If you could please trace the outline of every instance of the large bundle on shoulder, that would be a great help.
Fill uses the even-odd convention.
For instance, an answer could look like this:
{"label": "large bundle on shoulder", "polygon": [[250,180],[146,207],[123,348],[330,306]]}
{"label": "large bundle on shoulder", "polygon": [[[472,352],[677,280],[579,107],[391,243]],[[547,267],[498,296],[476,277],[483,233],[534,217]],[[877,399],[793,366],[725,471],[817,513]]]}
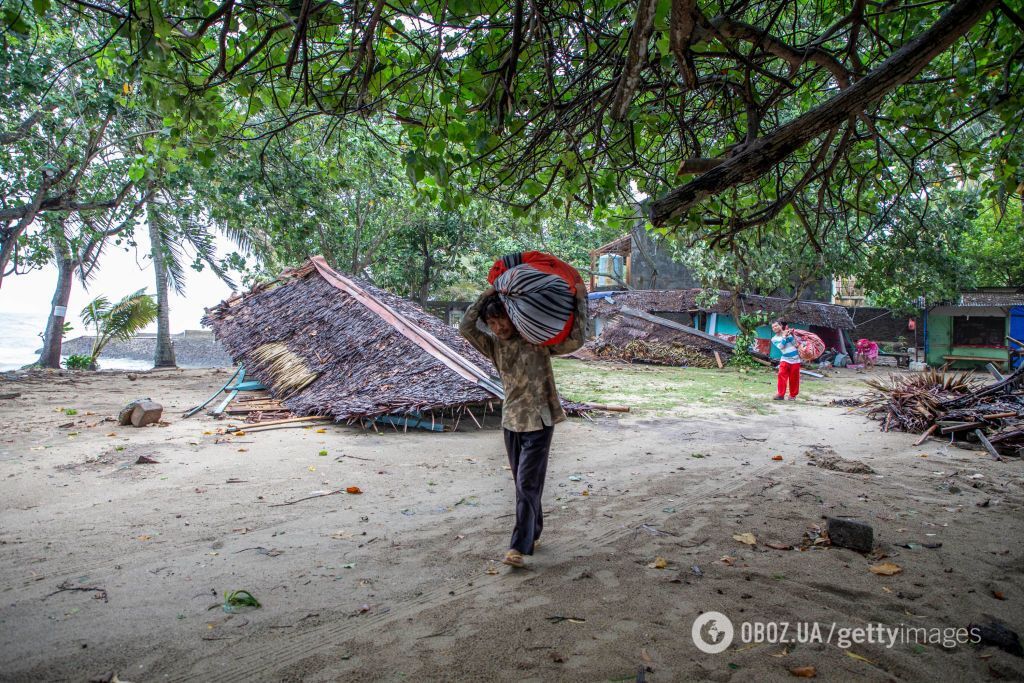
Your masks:
{"label": "large bundle on shoulder", "polygon": [[513,324],[525,340],[531,343],[548,346],[560,343],[568,337],[574,324],[575,297],[579,288],[584,287],[583,281],[577,270],[567,263],[549,254],[536,251],[529,251],[504,256],[496,261],[489,272],[488,281],[494,287],[505,307]]}
{"label": "large bundle on shoulder", "polygon": [[808,331],[799,329],[791,329],[790,331],[794,336],[799,355],[803,362],[810,362],[819,358],[824,352],[826,347],[820,337]]}

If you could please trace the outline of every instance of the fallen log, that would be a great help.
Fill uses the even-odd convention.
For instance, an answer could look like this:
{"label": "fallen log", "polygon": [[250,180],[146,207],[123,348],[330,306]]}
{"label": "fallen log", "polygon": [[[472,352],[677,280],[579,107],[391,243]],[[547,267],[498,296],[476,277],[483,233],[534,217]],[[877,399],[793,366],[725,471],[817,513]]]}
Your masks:
{"label": "fallen log", "polygon": [[600,411],[615,412],[630,412],[630,406],[611,405],[592,403],[582,403],[583,406],[588,409]]}

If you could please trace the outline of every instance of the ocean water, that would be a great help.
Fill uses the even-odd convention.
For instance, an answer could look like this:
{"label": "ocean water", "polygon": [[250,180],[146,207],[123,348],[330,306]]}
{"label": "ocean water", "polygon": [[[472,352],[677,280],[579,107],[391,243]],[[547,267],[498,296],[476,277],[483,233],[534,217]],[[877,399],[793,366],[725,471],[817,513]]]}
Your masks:
{"label": "ocean water", "polygon": [[[47,312],[41,315],[0,311],[0,371],[17,369],[36,361],[42,345],[41,333],[46,328]],[[153,363],[146,361],[101,356],[99,365],[104,369],[142,370],[151,368]],[[72,332],[73,337],[83,334],[83,330],[77,329]]]}

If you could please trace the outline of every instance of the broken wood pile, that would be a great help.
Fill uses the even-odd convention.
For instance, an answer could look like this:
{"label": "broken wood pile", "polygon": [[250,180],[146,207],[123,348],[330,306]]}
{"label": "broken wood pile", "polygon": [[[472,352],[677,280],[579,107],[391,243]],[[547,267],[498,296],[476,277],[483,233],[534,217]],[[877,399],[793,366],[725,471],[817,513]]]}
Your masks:
{"label": "broken wood pile", "polygon": [[962,445],[978,443],[998,459],[1000,455],[1024,455],[1024,365],[1013,374],[985,387],[969,372],[954,373],[933,369],[915,375],[891,376],[887,379],[875,379],[865,382],[874,390],[863,402],[869,416],[883,423],[883,431],[923,432],[919,444],[932,435],[949,437],[952,443]]}
{"label": "broken wood pile", "polygon": [[243,416],[246,423],[255,424],[271,420],[278,420],[293,417],[292,413],[286,408],[280,400],[275,399],[266,391],[249,392],[248,396],[240,396],[233,400],[226,408],[224,413],[230,416],[239,417]]}

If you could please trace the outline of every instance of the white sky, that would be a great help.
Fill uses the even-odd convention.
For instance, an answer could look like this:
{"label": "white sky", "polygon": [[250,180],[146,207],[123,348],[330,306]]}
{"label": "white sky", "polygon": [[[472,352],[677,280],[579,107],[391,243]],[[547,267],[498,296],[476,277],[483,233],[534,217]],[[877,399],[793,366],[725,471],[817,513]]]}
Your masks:
{"label": "white sky", "polygon": [[[147,230],[141,229],[134,232],[138,247],[129,247],[127,251],[110,243],[100,260],[100,267],[86,290],[76,277],[68,307],[68,320],[74,327],[68,338],[73,338],[88,333],[77,315],[87,303],[101,294],[112,300],[116,300],[143,287],[151,294],[155,293],[155,277],[150,259],[144,258],[150,248]],[[171,332],[177,333],[187,329],[201,329],[200,321],[206,307],[211,307],[231,295],[230,288],[207,267],[201,272],[196,272],[186,265],[185,272],[186,291],[183,297],[171,291],[170,308]],[[52,266],[22,275],[5,277],[0,288],[0,322],[5,313],[38,315],[45,325],[56,281],[56,268]],[[228,240],[218,237],[217,241],[218,255],[222,256],[234,249]],[[156,331],[155,323],[144,331]]]}

